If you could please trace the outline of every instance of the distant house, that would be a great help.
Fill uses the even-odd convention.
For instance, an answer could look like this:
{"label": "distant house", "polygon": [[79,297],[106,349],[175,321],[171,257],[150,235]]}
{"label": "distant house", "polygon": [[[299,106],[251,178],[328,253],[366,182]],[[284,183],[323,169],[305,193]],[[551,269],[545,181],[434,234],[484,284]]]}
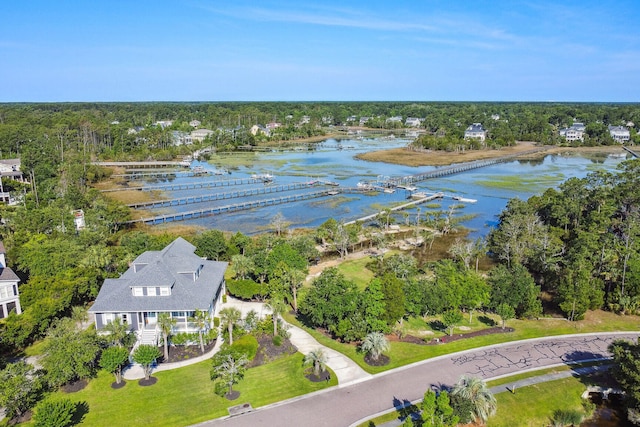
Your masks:
{"label": "distant house", "polygon": [[609,125],[608,129],[611,136],[616,142],[621,143],[628,142],[630,139],[630,131],[626,127],[620,126],[613,126]]}
{"label": "distant house", "polygon": [[500,115],[498,114],[492,114],[491,117],[494,121],[498,121],[500,119]]}
{"label": "distant house", "polygon": [[2,242],[0,242],[0,319],[5,318],[13,311],[17,314],[21,314],[22,313],[18,288],[19,278],[13,271],[11,268],[7,267],[6,258],[6,251]]}
{"label": "distant house", "polygon": [[189,133],[181,131],[172,131],[172,138],[173,144],[177,146],[184,145],[190,145],[193,143],[193,139],[191,135]]}
{"label": "distant house", "polygon": [[422,121],[420,118],[408,117],[407,118],[405,121],[405,126],[410,127],[420,127],[422,122]]}
{"label": "distant house", "polygon": [[145,129],[144,128],[143,126],[136,126],[132,128],[130,128],[126,131],[129,135],[133,135],[138,133]]}
{"label": "distant house", "polygon": [[565,138],[566,141],[584,141],[584,135],[586,127],[583,123],[578,122],[574,122],[572,126],[568,128],[564,128],[559,130],[559,135]]}
{"label": "distant house", "polygon": [[195,120],[195,119],[191,121],[190,120],[189,124],[191,127],[198,128],[201,124],[202,123],[198,120]]}
{"label": "distant house", "polygon": [[301,119],[299,123],[301,125],[302,125],[310,123],[311,118],[308,115],[304,115]]}
{"label": "distant house", "polygon": [[[270,130],[270,131],[277,128],[282,126],[282,124],[277,122],[270,122],[265,125],[266,129]],[[304,117],[309,117],[307,116],[306,116]],[[304,121],[304,118],[303,119]]]}
{"label": "distant house", "polygon": [[464,139],[476,139],[480,141],[485,141],[486,137],[486,131],[480,123],[473,123],[467,127],[464,133]]}
{"label": "distant house", "polygon": [[249,130],[250,133],[255,136],[259,134],[263,134],[267,136],[271,135],[270,134],[270,130],[265,127],[261,125],[253,125]]}
{"label": "distant house", "polygon": [[358,118],[354,115],[350,115],[352,116],[347,117],[346,122],[355,122],[357,119]]}
{"label": "distant house", "polygon": [[160,126],[163,130],[164,129],[173,125],[173,120],[160,120],[162,121],[157,121],[153,124],[156,126]]}
{"label": "distant house", "polygon": [[359,125],[362,126],[363,126],[372,118],[364,116],[366,117],[360,117],[359,121]]}
{"label": "distant house", "polygon": [[21,165],[21,159],[4,159],[0,161],[0,202],[11,204],[15,202],[8,191],[5,191],[4,186],[2,183],[2,178],[8,179],[21,182],[25,182],[24,176],[20,169]]}
{"label": "distant house", "polygon": [[96,329],[99,331],[116,318],[128,325],[129,329],[138,333],[139,342],[152,344],[157,342],[158,332],[158,316],[162,313],[166,313],[176,321],[173,332],[196,332],[197,329],[190,320],[196,309],[208,313],[212,327],[213,318],[219,309],[225,288],[224,276],[227,266],[226,262],[211,261],[205,260],[194,254],[195,247],[182,238],[178,238],[160,251],[147,251],[136,258],[126,272],[118,279],[106,279],[89,313],[94,315]]}
{"label": "distant house", "polygon": [[386,119],[386,123],[401,123],[403,119],[403,117],[401,116],[394,116]]}
{"label": "distant house", "polygon": [[206,138],[214,134],[214,131],[207,129],[202,128],[204,129],[197,129],[191,132],[191,137],[193,141],[202,142]]}

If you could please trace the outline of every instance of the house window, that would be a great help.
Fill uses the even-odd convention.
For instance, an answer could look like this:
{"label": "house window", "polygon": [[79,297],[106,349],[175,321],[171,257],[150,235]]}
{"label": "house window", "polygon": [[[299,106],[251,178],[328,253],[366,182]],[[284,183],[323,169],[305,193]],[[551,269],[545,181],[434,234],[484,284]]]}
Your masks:
{"label": "house window", "polygon": [[122,322],[122,324],[128,324],[128,313],[122,313],[120,317]]}
{"label": "house window", "polygon": [[147,296],[156,296],[156,288],[154,287],[148,287],[147,290]]}
{"label": "house window", "polygon": [[5,299],[3,298],[7,298],[10,296],[9,293],[9,288],[5,286],[1,287],[0,288],[0,298]]}
{"label": "house window", "polygon": [[105,325],[112,322],[114,319],[114,313],[103,313],[103,324],[105,324]]}
{"label": "house window", "polygon": [[143,291],[142,287],[134,287],[133,290],[133,296],[143,296]]}
{"label": "house window", "polygon": [[160,290],[160,295],[163,296],[167,296],[171,295],[170,288],[168,287],[161,287]]}

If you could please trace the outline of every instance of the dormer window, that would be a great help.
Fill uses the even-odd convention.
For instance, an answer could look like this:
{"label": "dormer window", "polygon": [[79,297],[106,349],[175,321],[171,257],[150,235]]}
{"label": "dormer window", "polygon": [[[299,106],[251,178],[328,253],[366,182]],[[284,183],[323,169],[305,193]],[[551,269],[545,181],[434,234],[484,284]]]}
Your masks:
{"label": "dormer window", "polygon": [[144,294],[143,288],[141,287],[134,287],[132,288],[133,296],[143,296]]}

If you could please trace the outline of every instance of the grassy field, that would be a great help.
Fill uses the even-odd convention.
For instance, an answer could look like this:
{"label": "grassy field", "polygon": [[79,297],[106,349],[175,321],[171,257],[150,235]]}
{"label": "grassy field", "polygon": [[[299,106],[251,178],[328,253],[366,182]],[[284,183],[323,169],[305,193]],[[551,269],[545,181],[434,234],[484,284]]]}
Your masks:
{"label": "grassy field", "polygon": [[139,386],[137,381],[129,381],[123,389],[113,390],[110,385],[114,380],[113,375],[102,372],[81,391],[71,394],[60,392],[56,393],[55,398],[67,397],[77,402],[87,402],[89,410],[82,424],[98,427],[103,426],[107,427],[127,425],[184,426],[227,415],[229,407],[240,404],[249,403],[254,407],[258,407],[332,386],[337,384],[336,376],[332,373],[330,382],[314,383],[304,378],[303,355],[297,353],[267,364],[247,370],[245,377],[233,389],[242,392],[236,401],[229,401],[214,394],[213,383],[210,379],[210,361],[205,361],[179,369],[159,372],[152,375],[159,380],[155,385],[146,387]]}
{"label": "grassy field", "polygon": [[511,427],[515,426],[528,427],[536,427],[549,425],[553,412],[558,409],[569,410],[576,410],[584,413],[581,396],[585,389],[584,378],[568,378],[519,388],[515,394],[509,393],[500,393],[495,396],[498,403],[498,409],[496,415],[490,418],[487,423],[487,427]]}

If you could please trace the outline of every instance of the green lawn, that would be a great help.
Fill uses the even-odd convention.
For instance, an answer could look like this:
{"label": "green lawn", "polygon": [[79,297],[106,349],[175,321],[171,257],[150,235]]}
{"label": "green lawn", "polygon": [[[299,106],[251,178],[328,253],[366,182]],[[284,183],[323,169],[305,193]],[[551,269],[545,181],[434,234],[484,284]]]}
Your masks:
{"label": "green lawn", "polygon": [[[209,376],[211,361],[205,361],[179,369],[154,373],[153,377],[158,377],[158,381],[154,386],[142,387],[135,381],[129,381],[123,389],[115,390],[110,387],[115,377],[102,371],[96,379],[91,380],[85,390],[65,396],[79,402],[85,401],[90,408],[82,424],[99,427],[103,426],[107,427],[127,425],[180,426],[195,424],[210,419],[228,415],[228,407],[249,402],[254,407],[258,407],[332,386],[337,385],[337,377],[332,373],[330,382],[313,383],[304,377],[303,354],[297,353],[267,364],[246,370],[245,378],[233,388],[242,393],[236,401],[229,401],[214,394],[212,381]],[[60,392],[54,397],[62,397],[64,393]]]}
{"label": "green lawn", "polygon": [[577,378],[570,377],[563,379],[529,386],[517,389],[515,394],[507,393],[500,393],[496,395],[498,406],[497,414],[487,421],[487,427],[511,427],[515,426],[528,427],[536,427],[549,425],[551,417],[554,411],[559,409],[583,411],[581,395],[585,389],[585,385]]}
{"label": "green lawn", "polygon": [[337,268],[345,277],[346,279],[355,283],[360,290],[364,290],[368,285],[370,281],[374,278],[374,273],[370,270],[366,268],[366,265],[372,261],[372,257],[366,257],[341,263]]}

